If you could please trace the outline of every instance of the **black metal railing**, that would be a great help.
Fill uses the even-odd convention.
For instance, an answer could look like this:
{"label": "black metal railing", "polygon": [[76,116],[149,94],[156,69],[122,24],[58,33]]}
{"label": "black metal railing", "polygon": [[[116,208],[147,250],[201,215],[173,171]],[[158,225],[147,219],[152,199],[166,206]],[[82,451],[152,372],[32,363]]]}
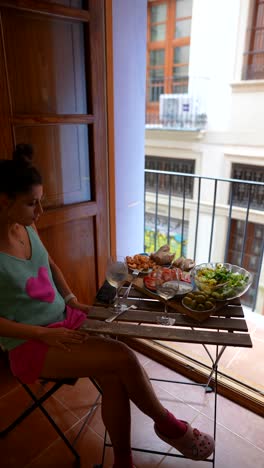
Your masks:
{"label": "black metal railing", "polygon": [[[255,310],[257,301],[264,249],[264,182],[258,182],[243,180],[207,177],[177,172],[163,171],[145,169],[145,220],[144,227],[145,251],[150,252],[156,250],[165,243],[169,244],[176,256],[187,255],[200,263],[210,261],[228,262],[244,267],[253,274],[253,284],[247,293],[242,298],[243,303]],[[162,191],[160,180],[166,181],[166,186],[162,182]],[[238,188],[240,196],[237,198]],[[177,186],[177,191],[173,190]]]}

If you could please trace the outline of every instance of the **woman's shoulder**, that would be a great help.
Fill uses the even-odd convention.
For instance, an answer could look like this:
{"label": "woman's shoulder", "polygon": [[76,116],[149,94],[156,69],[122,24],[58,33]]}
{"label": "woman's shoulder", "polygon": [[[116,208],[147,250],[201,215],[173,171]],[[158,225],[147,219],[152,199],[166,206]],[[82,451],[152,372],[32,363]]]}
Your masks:
{"label": "woman's shoulder", "polygon": [[39,254],[44,255],[42,254],[48,255],[46,247],[44,246],[42,241],[34,224],[31,225],[26,227],[31,243],[32,252],[32,256],[34,259],[36,255]]}
{"label": "woman's shoulder", "polygon": [[38,235],[37,230],[35,224],[33,224],[29,226],[26,226],[26,230],[31,233],[33,233],[37,235]]}
{"label": "woman's shoulder", "polygon": [[30,239],[33,240],[37,241],[41,243],[41,241],[35,225],[33,224],[29,226],[26,226],[26,229],[28,233]]}

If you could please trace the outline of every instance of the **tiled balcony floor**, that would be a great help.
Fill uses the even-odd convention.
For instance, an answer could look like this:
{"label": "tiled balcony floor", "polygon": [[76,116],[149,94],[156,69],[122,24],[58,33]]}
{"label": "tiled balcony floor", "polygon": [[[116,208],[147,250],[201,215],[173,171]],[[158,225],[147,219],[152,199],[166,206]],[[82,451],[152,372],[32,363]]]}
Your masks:
{"label": "tiled balcony floor", "polygon": [[[0,440],[0,468],[74,468],[74,461],[72,455],[39,410],[37,410],[4,439]],[[217,445],[216,454],[216,468],[264,468],[264,426],[262,418],[219,396],[218,401]],[[213,428],[212,413],[214,395],[204,393],[201,387],[158,382],[153,384],[164,405],[180,418],[189,420],[202,429],[212,432]],[[80,379],[74,387],[64,387],[57,392],[56,396],[50,398],[47,406],[49,411],[71,440],[76,435],[87,410],[95,400],[97,392],[88,379]],[[28,402],[28,397],[12,376],[4,363],[0,359],[0,429],[14,418]],[[100,417],[100,407],[94,414],[88,426],[86,426],[76,446],[81,456],[83,468],[91,468],[101,460],[104,428]],[[156,437],[153,429],[152,421],[133,406],[132,411],[133,424],[132,441],[135,446],[168,452],[172,449]],[[134,460],[137,468],[193,468],[205,468],[213,465],[204,462],[195,462],[184,459],[134,452]],[[166,368],[144,356],[138,355],[149,375],[153,377],[168,378],[185,382],[185,378]],[[112,467],[112,456],[111,449],[107,449],[105,468]]]}

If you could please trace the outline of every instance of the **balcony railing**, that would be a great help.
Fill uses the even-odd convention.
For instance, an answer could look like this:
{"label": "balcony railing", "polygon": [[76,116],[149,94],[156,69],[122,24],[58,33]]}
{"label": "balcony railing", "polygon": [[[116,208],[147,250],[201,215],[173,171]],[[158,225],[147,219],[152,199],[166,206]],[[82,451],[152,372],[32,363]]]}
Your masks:
{"label": "balcony railing", "polygon": [[198,131],[205,129],[207,122],[207,111],[206,98],[208,90],[208,80],[204,78],[196,78],[180,76],[161,78],[150,79],[147,83],[146,95],[147,99],[146,110],[146,128],[155,128]]}
{"label": "balcony railing", "polygon": [[264,183],[242,180],[205,177],[192,174],[145,169],[145,251],[150,252],[156,250],[162,245],[168,243],[177,257],[182,255],[195,260],[197,264],[209,261],[229,262],[244,267],[252,273],[254,278],[252,286],[242,299],[242,303],[263,314],[263,297],[261,275],[264,247]]}

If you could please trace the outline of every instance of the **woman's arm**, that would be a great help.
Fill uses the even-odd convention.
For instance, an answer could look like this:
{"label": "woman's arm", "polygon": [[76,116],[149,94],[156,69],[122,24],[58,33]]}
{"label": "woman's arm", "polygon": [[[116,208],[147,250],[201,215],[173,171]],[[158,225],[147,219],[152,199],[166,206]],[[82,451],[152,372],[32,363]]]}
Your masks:
{"label": "woman's arm", "polygon": [[[62,297],[65,298],[70,294],[72,294],[72,292],[64,277],[63,273],[53,260],[49,254],[49,262],[52,274],[53,279],[56,286]],[[86,313],[88,313],[90,309],[90,306],[83,304],[79,303],[79,302],[76,297],[77,296],[75,296],[68,301],[67,300],[67,305],[71,306],[72,307],[83,311]],[[35,225],[36,224],[32,224],[33,229],[35,230],[38,235],[38,233],[37,229]]]}
{"label": "woman's arm", "polygon": [[[55,263],[49,255],[49,261],[53,279],[58,290],[64,299],[65,298],[71,293],[71,292],[70,288],[67,283],[63,275],[63,274],[59,268]],[[71,306],[72,307],[83,311],[88,314],[90,307],[90,306],[79,303],[76,297],[74,297],[67,301],[67,305]]]}
{"label": "woman's arm", "polygon": [[39,339],[43,333],[43,327],[34,325],[30,325],[16,322],[11,320],[0,317],[0,336],[5,337],[9,337],[21,339]]}
{"label": "woman's arm", "polygon": [[53,279],[58,290],[63,298],[66,298],[70,293],[71,295],[71,290],[64,277],[62,272],[49,255],[49,262],[52,274]]}
{"label": "woman's arm", "polygon": [[26,340],[34,339],[45,343],[50,346],[58,347],[67,351],[71,351],[71,345],[83,343],[87,338],[87,334],[81,331],[64,328],[51,328],[39,326],[20,323],[0,317],[0,336],[5,337],[21,339]]}

